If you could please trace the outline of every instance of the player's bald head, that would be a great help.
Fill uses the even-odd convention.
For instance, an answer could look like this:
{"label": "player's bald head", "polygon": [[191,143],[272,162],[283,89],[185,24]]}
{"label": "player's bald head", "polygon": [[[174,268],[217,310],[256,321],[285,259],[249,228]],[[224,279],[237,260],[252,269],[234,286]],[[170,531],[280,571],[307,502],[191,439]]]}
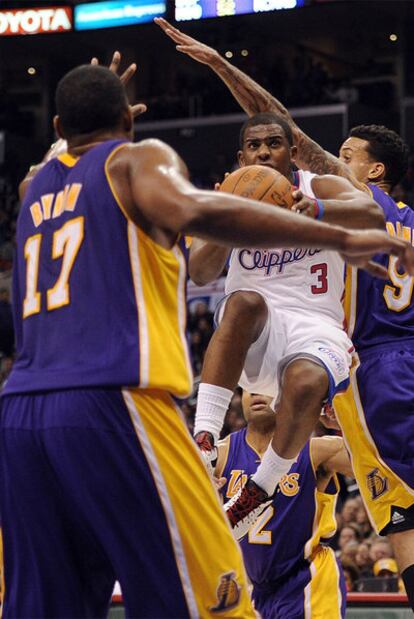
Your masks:
{"label": "player's bald head", "polygon": [[93,133],[102,130],[112,130],[120,125],[124,114],[128,107],[128,103],[124,87],[117,76],[105,67],[90,65],[82,65],[70,71],[60,81],[55,94],[56,108],[62,130],[67,138]]}

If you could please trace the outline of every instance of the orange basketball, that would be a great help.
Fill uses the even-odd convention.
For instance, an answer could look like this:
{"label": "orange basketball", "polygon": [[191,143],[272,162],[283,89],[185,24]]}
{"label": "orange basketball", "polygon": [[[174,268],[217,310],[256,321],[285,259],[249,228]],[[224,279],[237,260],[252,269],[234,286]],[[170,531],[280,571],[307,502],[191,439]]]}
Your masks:
{"label": "orange basketball", "polygon": [[287,208],[291,208],[293,203],[292,192],[293,188],[287,178],[277,171],[267,166],[255,165],[251,165],[239,169],[229,175],[222,183],[220,187],[220,191],[231,193],[247,198],[256,200]]}

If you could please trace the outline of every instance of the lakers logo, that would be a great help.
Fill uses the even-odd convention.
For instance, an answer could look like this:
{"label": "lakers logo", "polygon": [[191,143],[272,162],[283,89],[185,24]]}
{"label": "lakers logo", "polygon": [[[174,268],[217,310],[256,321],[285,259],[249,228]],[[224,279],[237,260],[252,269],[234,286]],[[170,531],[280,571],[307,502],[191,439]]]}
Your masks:
{"label": "lakers logo", "polygon": [[379,473],[379,469],[376,468],[366,475],[367,481],[367,486],[373,500],[375,500],[384,494],[388,489],[388,480],[386,477],[382,477]]}
{"label": "lakers logo", "polygon": [[214,607],[210,608],[211,612],[219,613],[223,611],[232,609],[239,603],[240,597],[240,588],[235,579],[235,572],[231,572],[221,576],[219,584],[217,588],[217,603]]}

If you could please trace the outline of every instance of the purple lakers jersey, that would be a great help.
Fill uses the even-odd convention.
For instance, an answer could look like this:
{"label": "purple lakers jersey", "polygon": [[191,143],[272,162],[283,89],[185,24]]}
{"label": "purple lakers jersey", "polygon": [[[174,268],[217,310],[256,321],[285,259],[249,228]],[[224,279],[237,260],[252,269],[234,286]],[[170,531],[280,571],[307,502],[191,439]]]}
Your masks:
{"label": "purple lakers jersey", "polygon": [[[336,532],[335,509],[338,487],[336,478],[332,479],[324,493],[317,491],[315,472],[311,461],[310,446],[308,442],[287,475],[282,478],[273,502],[261,515],[240,543],[248,576],[254,585],[260,585],[276,581],[285,577],[294,569],[297,563],[310,558],[321,541],[332,536]],[[260,456],[248,443],[246,437],[246,428],[231,434],[226,462],[222,475],[228,480],[221,491],[226,499],[230,499],[257,469],[260,463]]]}
{"label": "purple lakers jersey", "polygon": [[186,310],[185,294],[186,278],[186,252],[183,239],[169,250],[157,244],[129,220],[112,187],[107,165],[114,154],[127,143],[119,141],[105,141],[77,159],[67,154],[47,163],[31,182],[21,208],[17,224],[17,246],[14,266],[13,297],[17,353],[17,358],[3,393],[14,393],[91,386],[133,386],[166,390],[180,397],[187,395],[193,386],[185,334]]}
{"label": "purple lakers jersey", "polygon": [[[347,267],[345,298],[345,309],[348,334],[352,340],[357,352],[377,344],[400,344],[402,340],[411,340],[414,346],[414,307],[413,300],[414,278],[399,270],[396,257],[380,254],[375,257],[376,261],[388,268],[389,281],[369,276],[366,272]],[[414,211],[408,206],[402,203],[396,204],[390,196],[374,185],[369,185],[373,198],[383,209],[388,233],[394,236],[398,236],[414,244]]]}

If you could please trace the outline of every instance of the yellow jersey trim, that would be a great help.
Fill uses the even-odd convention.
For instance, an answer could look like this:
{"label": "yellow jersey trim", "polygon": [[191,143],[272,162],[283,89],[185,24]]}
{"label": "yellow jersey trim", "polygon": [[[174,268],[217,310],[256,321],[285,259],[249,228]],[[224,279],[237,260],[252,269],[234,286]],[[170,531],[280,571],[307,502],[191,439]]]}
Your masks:
{"label": "yellow jersey trim", "polygon": [[401,201],[397,201],[399,202],[396,202],[397,207],[400,209],[402,209],[408,207],[408,205]]}
{"label": "yellow jersey trim", "polygon": [[131,219],[128,215],[127,211],[121,201],[114,187],[108,168],[110,162],[114,155],[121,149],[125,147],[128,143],[122,143],[112,150],[112,151],[108,156],[105,162],[104,167],[105,175],[111,192],[117,204],[125,217],[129,222]]}
{"label": "yellow jersey trim", "polygon": [[122,148],[129,145],[126,143],[122,143],[113,150],[108,156],[104,165],[105,175],[111,192],[118,206],[127,220],[134,224],[135,227],[139,229],[142,236],[140,240],[147,241],[155,247],[159,253],[163,253],[165,256],[170,255],[174,246],[178,244],[179,234],[172,247],[173,248],[167,249],[155,241],[138,226],[133,222],[126,209],[119,197],[116,191],[108,169],[109,164],[113,156]]}
{"label": "yellow jersey trim", "polygon": [[66,166],[69,167],[74,167],[79,160],[81,158],[73,156],[68,153],[64,153],[64,154],[58,156],[57,159]]}

